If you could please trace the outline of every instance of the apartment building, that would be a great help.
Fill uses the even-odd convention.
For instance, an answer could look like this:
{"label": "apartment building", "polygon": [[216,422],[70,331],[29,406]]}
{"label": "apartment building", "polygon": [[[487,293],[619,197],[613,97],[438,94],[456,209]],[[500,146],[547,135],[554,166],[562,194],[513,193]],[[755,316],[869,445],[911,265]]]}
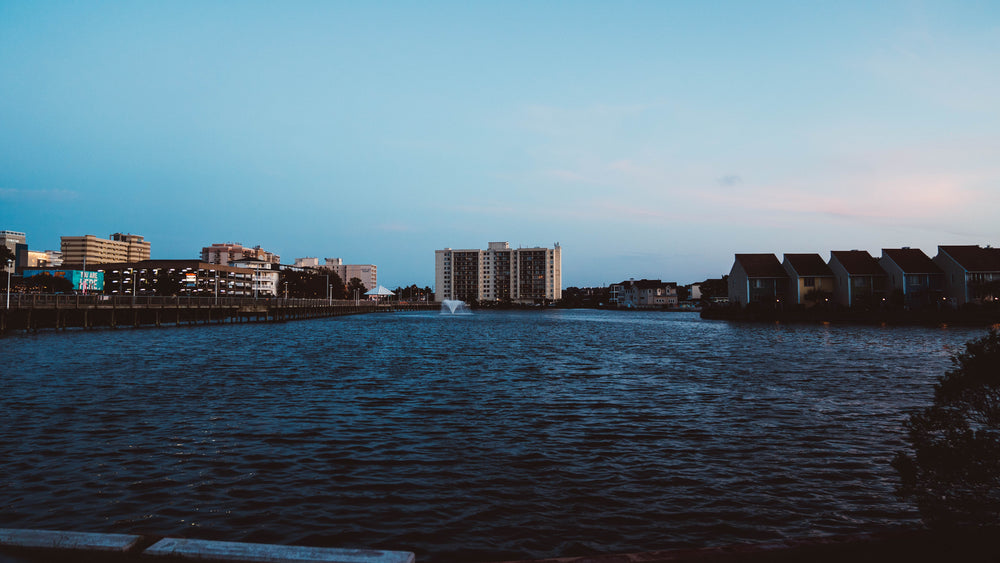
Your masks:
{"label": "apartment building", "polygon": [[77,266],[85,264],[90,265],[114,263],[135,262],[150,259],[151,244],[145,241],[142,236],[129,234],[114,233],[107,239],[102,239],[93,235],[75,236],[61,236],[61,246],[62,260],[64,264]]}
{"label": "apartment building", "polygon": [[373,264],[343,264],[343,260],[339,258],[325,258],[325,264],[319,267],[319,269],[325,269],[336,273],[347,286],[352,278],[359,278],[367,290],[378,288],[378,281],[377,266]]}
{"label": "apartment building", "polygon": [[214,243],[210,246],[202,248],[201,255],[201,261],[211,264],[225,265],[237,260],[248,259],[254,259],[273,264],[280,264],[280,256],[263,249],[258,245],[251,248],[242,246],[240,243],[226,243]]}
{"label": "apartment building", "polygon": [[556,301],[562,298],[561,281],[561,247],[557,242],[553,248],[536,247],[512,249],[508,242],[489,242],[487,249],[455,249],[447,248],[435,251],[435,294],[438,301],[449,299],[469,302],[510,300],[515,303],[532,304]]}

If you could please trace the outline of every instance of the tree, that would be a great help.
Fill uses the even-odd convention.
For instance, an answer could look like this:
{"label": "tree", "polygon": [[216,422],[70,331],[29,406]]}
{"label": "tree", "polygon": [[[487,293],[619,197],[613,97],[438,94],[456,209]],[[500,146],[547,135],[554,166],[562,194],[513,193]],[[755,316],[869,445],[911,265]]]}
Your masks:
{"label": "tree", "polygon": [[26,293],[41,293],[45,294],[62,293],[72,293],[75,289],[72,282],[64,277],[53,276],[47,272],[46,272],[23,278],[21,285],[22,291]]}
{"label": "tree", "polygon": [[342,280],[335,272],[323,270],[319,273],[312,271],[294,271],[288,270],[282,272],[279,284],[279,295],[284,296],[287,287],[287,297],[295,298],[326,299],[328,294],[327,283],[329,283],[333,299],[345,299],[345,291]]}
{"label": "tree", "polygon": [[365,286],[360,278],[354,277],[349,280],[347,288],[347,292],[349,297],[353,297],[355,294],[355,290],[357,290],[359,296],[363,296],[368,290]]}
{"label": "tree", "polygon": [[16,257],[13,251],[12,251],[5,245],[0,245],[0,269],[5,271],[7,267],[8,260],[16,260]]}
{"label": "tree", "polygon": [[892,462],[902,481],[897,494],[914,500],[927,526],[942,528],[974,528],[1000,525],[1000,332],[994,327],[986,336],[967,343],[965,351],[952,357],[954,367],[943,376],[935,387],[933,405],[910,415],[907,424],[909,450],[898,454]]}
{"label": "tree", "polygon": [[701,301],[708,302],[714,298],[728,297],[728,275],[725,275],[720,278],[707,279],[700,284]]}

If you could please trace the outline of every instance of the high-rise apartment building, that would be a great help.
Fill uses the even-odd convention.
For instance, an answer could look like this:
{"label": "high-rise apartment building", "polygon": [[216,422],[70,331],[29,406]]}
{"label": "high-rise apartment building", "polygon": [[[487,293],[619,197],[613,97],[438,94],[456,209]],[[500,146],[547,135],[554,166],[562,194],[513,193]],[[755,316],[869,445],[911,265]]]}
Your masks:
{"label": "high-rise apartment building", "polygon": [[515,303],[529,304],[551,302],[561,299],[561,248],[557,242],[553,248],[536,247],[512,249],[507,242],[490,242],[487,249],[444,249],[435,251],[435,279],[437,300],[455,299],[468,302],[509,300]]}
{"label": "high-rise apartment building", "polygon": [[142,236],[129,234],[115,233],[108,239],[100,239],[93,235],[77,236],[61,236],[61,248],[63,263],[67,265],[98,264],[133,262],[150,259],[150,243],[145,241]]}

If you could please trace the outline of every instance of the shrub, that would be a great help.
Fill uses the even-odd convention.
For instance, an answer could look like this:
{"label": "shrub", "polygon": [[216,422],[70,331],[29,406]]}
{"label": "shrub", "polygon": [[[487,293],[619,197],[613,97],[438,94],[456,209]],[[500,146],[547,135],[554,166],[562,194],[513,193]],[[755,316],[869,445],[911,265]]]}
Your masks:
{"label": "shrub", "polygon": [[902,497],[914,500],[926,525],[936,528],[964,528],[1000,525],[1000,333],[995,326],[986,336],[967,343],[965,351],[952,357],[953,367],[939,381],[935,388],[933,405],[912,414],[906,423],[910,448],[894,457],[893,464],[901,480],[898,492]]}

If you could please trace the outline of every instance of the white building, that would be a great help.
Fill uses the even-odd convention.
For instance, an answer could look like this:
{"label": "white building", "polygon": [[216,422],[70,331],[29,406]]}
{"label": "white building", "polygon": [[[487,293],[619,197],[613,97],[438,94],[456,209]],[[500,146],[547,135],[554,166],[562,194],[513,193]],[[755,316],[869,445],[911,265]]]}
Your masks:
{"label": "white building", "polygon": [[232,261],[227,265],[252,270],[252,295],[256,297],[259,296],[277,296],[280,273],[274,264],[253,258],[247,258]]}
{"label": "white building", "polygon": [[435,251],[435,292],[437,301],[458,300],[469,302],[510,300],[515,303],[528,304],[552,302],[561,299],[561,247],[557,242],[553,248],[536,247],[511,249],[508,242],[489,242],[487,250],[473,249],[455,249],[447,248]]}

